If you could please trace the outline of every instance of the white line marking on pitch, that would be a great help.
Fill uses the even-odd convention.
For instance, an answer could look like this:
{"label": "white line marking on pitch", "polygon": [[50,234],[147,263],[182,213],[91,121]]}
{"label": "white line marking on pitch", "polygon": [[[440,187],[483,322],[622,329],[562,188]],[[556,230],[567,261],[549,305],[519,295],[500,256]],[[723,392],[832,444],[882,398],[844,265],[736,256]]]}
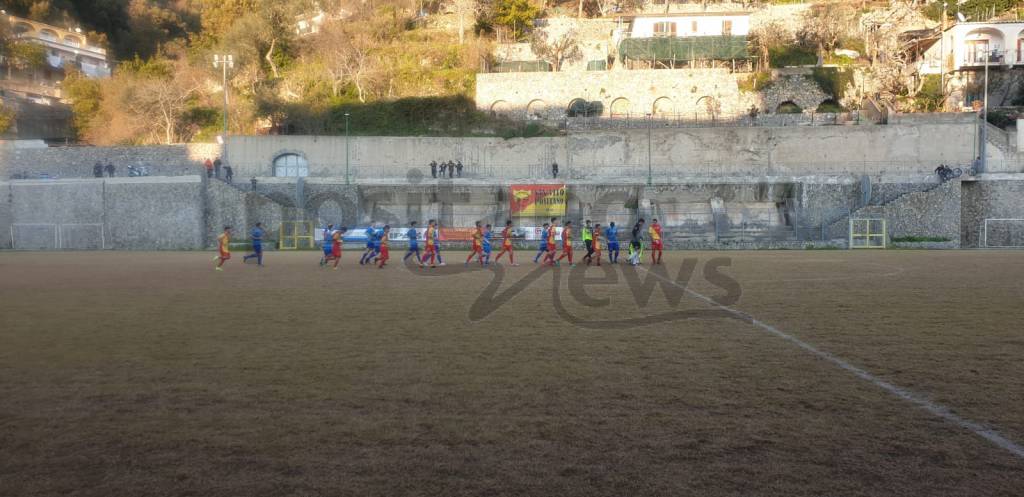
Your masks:
{"label": "white line marking on pitch", "polygon": [[854,375],[900,398],[910,402],[939,417],[970,431],[1018,457],[1024,460],[1024,447],[1005,437],[996,431],[974,421],[959,416],[943,405],[932,402],[923,396],[890,383],[862,369],[831,353],[822,350],[765,322],[758,320],[748,313],[717,303],[712,299],[689,288],[642,267],[638,266],[642,270],[685,291],[698,299],[738,317],[769,333],[785,340],[821,359],[825,360]]}

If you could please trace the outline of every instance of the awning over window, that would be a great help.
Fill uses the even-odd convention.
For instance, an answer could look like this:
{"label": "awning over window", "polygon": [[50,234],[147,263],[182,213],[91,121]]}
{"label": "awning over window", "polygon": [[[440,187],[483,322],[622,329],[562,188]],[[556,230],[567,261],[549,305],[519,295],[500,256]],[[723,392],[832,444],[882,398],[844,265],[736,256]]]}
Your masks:
{"label": "awning over window", "polygon": [[501,73],[502,72],[550,72],[552,69],[551,64],[545,61],[508,61],[496,63],[492,71]]}
{"label": "awning over window", "polygon": [[629,38],[622,40],[619,46],[619,55],[622,60],[652,60],[671,61],[744,59],[749,57],[747,36],[695,36],[687,37]]}

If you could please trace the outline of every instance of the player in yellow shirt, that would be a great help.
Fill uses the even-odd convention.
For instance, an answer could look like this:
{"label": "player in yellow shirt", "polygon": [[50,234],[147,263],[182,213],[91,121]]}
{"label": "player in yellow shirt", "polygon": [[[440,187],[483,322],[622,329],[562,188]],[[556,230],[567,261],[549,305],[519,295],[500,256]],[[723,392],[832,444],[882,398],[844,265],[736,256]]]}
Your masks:
{"label": "player in yellow shirt", "polygon": [[662,239],[662,228],[657,219],[655,218],[649,228],[649,235],[651,239],[651,250],[652,264],[661,264],[663,244]]}
{"label": "player in yellow shirt", "polygon": [[216,271],[223,271],[222,266],[224,262],[230,259],[230,249],[229,249],[231,230],[231,226],[225,226],[223,233],[218,236],[218,256],[213,259],[219,262],[215,268]]}
{"label": "player in yellow shirt", "polygon": [[476,256],[482,265],[483,263],[483,249],[482,247],[483,233],[480,221],[475,221],[475,228],[472,234],[472,240],[471,251],[465,262],[466,266]]}

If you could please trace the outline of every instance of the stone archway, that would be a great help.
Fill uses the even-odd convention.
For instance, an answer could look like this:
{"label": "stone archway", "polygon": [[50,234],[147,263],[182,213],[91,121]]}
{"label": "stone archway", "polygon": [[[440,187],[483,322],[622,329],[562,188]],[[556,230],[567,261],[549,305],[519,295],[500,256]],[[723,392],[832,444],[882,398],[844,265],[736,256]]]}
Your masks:
{"label": "stone archway", "polygon": [[695,109],[698,119],[706,119],[715,120],[721,115],[721,104],[718,99],[710,95],[704,95],[697,100],[695,104]]}
{"label": "stone archway", "polygon": [[546,102],[540,99],[534,99],[527,104],[526,111],[526,117],[529,119],[542,119],[546,118],[547,110],[547,106]]}
{"label": "stone archway", "polygon": [[663,118],[672,117],[676,112],[674,101],[671,98],[662,96],[658,98],[653,102],[651,112],[656,117]]}
{"label": "stone archway", "polygon": [[804,111],[800,106],[791,100],[787,100],[780,103],[776,106],[775,111],[776,114],[800,114]]}
{"label": "stone archway", "polygon": [[490,109],[492,116],[504,115],[508,115],[511,111],[511,107],[506,101],[502,100],[497,100],[491,104]]}
{"label": "stone archway", "polygon": [[628,117],[632,109],[631,103],[626,97],[620,97],[613,100],[610,105],[610,117]]}

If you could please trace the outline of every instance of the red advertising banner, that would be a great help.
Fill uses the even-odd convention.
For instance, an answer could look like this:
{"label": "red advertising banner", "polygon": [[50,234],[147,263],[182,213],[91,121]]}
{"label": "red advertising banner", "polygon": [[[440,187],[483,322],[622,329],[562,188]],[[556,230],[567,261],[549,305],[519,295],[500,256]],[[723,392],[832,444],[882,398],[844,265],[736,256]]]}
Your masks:
{"label": "red advertising banner", "polygon": [[566,207],[566,184],[547,184],[543,185],[510,185],[510,212],[513,217],[560,217],[565,215]]}

